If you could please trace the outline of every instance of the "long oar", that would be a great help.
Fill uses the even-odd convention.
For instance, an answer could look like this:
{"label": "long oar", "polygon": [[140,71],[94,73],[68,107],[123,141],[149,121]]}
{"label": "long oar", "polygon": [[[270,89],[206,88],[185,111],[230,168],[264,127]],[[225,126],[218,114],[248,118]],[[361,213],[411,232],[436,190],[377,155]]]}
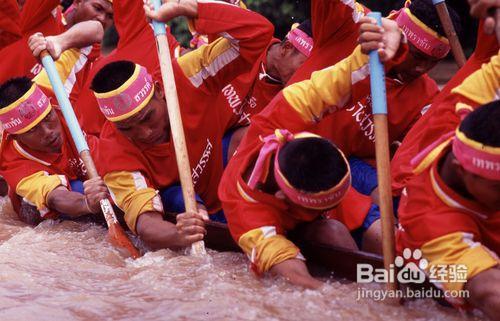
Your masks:
{"label": "long oar", "polygon": [[[90,153],[89,148],[76,117],[73,109],[55,66],[53,59],[45,50],[41,55],[41,61],[47,73],[58,102],[70,131],[73,140],[81,158],[85,164],[89,178],[98,177],[98,173]],[[112,242],[116,245],[127,250],[134,259],[140,256],[139,252],[132,243],[118,222],[110,201],[108,199],[104,199],[99,202],[108,227],[108,232]]]}
{"label": "long oar", "polygon": [[[372,108],[374,117],[375,135],[376,160],[380,205],[382,229],[383,247],[384,266],[388,274],[395,258],[394,221],[391,184],[389,146],[387,116],[387,107],[385,77],[384,67],[380,60],[378,50],[374,50],[369,53],[370,79],[372,102]],[[381,16],[380,12],[373,12],[367,15],[376,19],[378,25],[381,25]],[[393,290],[397,290],[397,282],[388,282],[388,289]]]}
{"label": "long oar", "polygon": [[450,43],[452,53],[459,68],[460,68],[466,63],[466,58],[452,22],[449,12],[446,5],[445,0],[433,0],[433,3],[436,8],[438,14],[442,25],[446,35]]}
{"label": "long oar", "polygon": [[[165,94],[172,137],[174,145],[180,180],[185,206],[186,212],[196,213],[198,212],[192,179],[190,165],[182,121],[174,76],[168,42],[166,35],[166,28],[164,23],[153,20],[154,32],[157,44],[157,48]],[[203,241],[199,241],[192,244],[191,253],[195,255],[202,255],[206,253]],[[156,11],[161,7],[161,0],[152,0]]]}

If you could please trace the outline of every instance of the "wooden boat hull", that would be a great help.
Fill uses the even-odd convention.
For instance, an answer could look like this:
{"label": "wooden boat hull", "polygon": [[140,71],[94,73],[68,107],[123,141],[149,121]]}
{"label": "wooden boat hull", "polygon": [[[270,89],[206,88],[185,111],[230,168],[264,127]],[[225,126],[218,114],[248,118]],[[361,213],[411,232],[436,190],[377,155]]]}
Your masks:
{"label": "wooden boat hull", "polygon": [[[302,252],[307,259],[313,273],[317,276],[334,276],[348,279],[352,281],[356,281],[357,264],[363,263],[372,265],[375,268],[383,268],[383,260],[381,256],[363,251],[353,251],[328,245],[315,243],[309,241],[298,239],[292,240],[299,246]],[[207,233],[205,240],[205,244],[210,248],[219,251],[228,251],[241,252],[241,250],[231,237],[229,230],[226,224],[215,222],[210,222],[206,225]],[[167,214],[167,220],[175,223],[175,214]]]}

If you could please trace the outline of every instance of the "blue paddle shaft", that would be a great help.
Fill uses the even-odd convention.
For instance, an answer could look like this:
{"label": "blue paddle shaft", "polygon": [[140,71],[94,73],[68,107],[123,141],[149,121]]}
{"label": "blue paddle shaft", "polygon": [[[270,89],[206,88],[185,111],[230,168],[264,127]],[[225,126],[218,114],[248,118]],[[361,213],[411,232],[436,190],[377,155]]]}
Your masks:
{"label": "blue paddle shaft", "polygon": [[435,5],[445,2],[445,0],[432,0],[433,4],[434,5]]}
{"label": "blue paddle shaft", "polygon": [[[155,36],[161,35],[165,35],[166,33],[166,28],[164,23],[153,20],[153,24],[154,32]],[[161,0],[152,0],[154,7],[155,11],[158,11],[161,6],[162,5]]]}
{"label": "blue paddle shaft", "polygon": [[[380,60],[379,54],[377,50],[374,50],[369,53],[370,79],[372,102],[372,106],[373,114],[387,114],[386,88],[385,83],[385,76],[384,67]],[[381,12],[372,12],[368,14],[368,16],[377,20],[377,24],[381,26]]]}
{"label": "blue paddle shaft", "polygon": [[51,56],[47,54],[42,59],[42,63],[48,75],[50,82],[51,83],[58,102],[71,134],[76,147],[79,153],[89,149],[73,109],[58,73],[53,60]]}

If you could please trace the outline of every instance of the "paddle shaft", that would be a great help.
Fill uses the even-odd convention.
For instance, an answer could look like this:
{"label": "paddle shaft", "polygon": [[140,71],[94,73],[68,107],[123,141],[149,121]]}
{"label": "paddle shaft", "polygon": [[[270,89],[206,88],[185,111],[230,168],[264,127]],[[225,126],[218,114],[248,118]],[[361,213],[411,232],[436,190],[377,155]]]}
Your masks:
{"label": "paddle shaft", "polygon": [[[384,67],[380,60],[378,52],[375,50],[369,53],[371,95],[372,97],[372,107],[374,116],[375,138],[376,161],[378,185],[379,197],[379,204],[381,215],[383,246],[384,266],[388,273],[394,267],[395,253],[394,226],[394,218],[392,202],[389,144],[387,118],[387,108],[385,78]],[[373,12],[367,15],[376,19],[378,25],[381,25],[381,14],[378,12]],[[387,284],[389,290],[397,290],[397,283],[394,281]]]}
{"label": "paddle shaft", "polygon": [[[87,177],[94,178],[99,176],[92,158],[90,154],[90,150],[84,136],[60,78],[52,58],[46,50],[41,53],[41,61],[47,73],[58,102],[71,134],[73,140],[83,162],[87,170]],[[137,258],[141,255],[129,239],[121,227],[117,219],[109,199],[102,199],[100,203],[102,211],[109,229],[108,232],[113,241],[117,245],[128,250],[128,251],[133,258]]]}
{"label": "paddle shaft", "polygon": [[[191,172],[190,163],[187,150],[182,120],[173,70],[167,37],[166,36],[166,29],[164,24],[157,21],[153,21],[161,72],[168,112],[168,119],[171,129],[171,133],[175,151],[179,175],[186,212],[193,213],[198,212]],[[191,249],[192,254],[199,255],[206,253],[205,247],[203,241],[199,241],[192,244]],[[161,0],[153,0],[156,11],[161,5]]]}
{"label": "paddle shaft", "polygon": [[466,63],[466,58],[452,22],[448,9],[444,0],[433,0],[433,4],[435,5],[437,12],[446,35],[450,43],[452,53],[459,68],[460,68]]}

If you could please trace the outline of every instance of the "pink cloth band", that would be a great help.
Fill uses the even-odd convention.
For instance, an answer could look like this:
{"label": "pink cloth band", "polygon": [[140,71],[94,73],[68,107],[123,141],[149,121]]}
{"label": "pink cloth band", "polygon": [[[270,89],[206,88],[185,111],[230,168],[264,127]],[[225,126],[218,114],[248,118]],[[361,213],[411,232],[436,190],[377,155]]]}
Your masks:
{"label": "pink cloth band", "polygon": [[328,190],[315,193],[311,193],[299,190],[295,188],[289,183],[281,172],[278,159],[278,155],[282,146],[288,142],[298,138],[315,137],[320,137],[309,133],[300,133],[295,136],[286,130],[276,130],[276,134],[267,136],[263,139],[264,145],[261,149],[253,171],[250,177],[248,184],[250,188],[255,189],[256,185],[265,181],[267,177],[271,156],[275,151],[274,164],[274,176],[277,183],[283,193],[294,203],[305,208],[321,210],[332,208],[338,204],[344,197],[351,184],[351,179],[350,170],[348,170],[345,176],[339,183]]}
{"label": "pink cloth band", "polygon": [[0,121],[2,124],[4,130],[11,134],[21,134],[28,131],[39,123],[51,110],[51,105],[48,98],[37,85],[34,84],[23,96],[13,103],[6,107],[0,110]]}
{"label": "pink cloth band", "polygon": [[439,36],[436,32],[431,29],[424,24],[410,12],[408,8],[404,8],[398,12],[399,14],[396,21],[405,34],[410,43],[411,43],[421,51],[430,56],[440,59],[446,57],[446,56],[450,50],[450,46],[447,39]]}
{"label": "pink cloth band", "polygon": [[452,143],[452,150],[454,155],[465,170],[490,180],[500,181],[500,147],[496,153],[485,150],[489,148],[494,149],[491,147],[482,147],[480,143],[471,140],[464,135],[464,134],[457,130],[457,134]]}
{"label": "pink cloth band", "polygon": [[313,39],[304,32],[298,28],[294,28],[288,33],[286,37],[293,45],[293,46],[303,54],[308,57],[309,57],[313,48],[313,43],[314,45]]}
{"label": "pink cloth band", "polygon": [[[426,168],[438,155],[435,151],[439,151],[439,146],[446,147],[451,143],[453,154],[461,165],[466,171],[470,172],[489,180],[500,180],[500,148],[494,147],[486,146],[469,138],[457,128],[456,131],[452,131],[445,134],[423,150],[411,160],[412,167],[416,168],[423,164]],[[458,104],[456,108],[456,112],[462,120],[473,110],[468,105]],[[430,156],[430,161],[425,160]]]}
{"label": "pink cloth band", "polygon": [[154,92],[154,84],[151,75],[147,72],[146,68],[136,64],[135,70],[132,76],[125,83],[115,90],[105,93],[94,93],[97,99],[101,111],[108,120],[116,122],[128,118],[142,110],[149,102]]}

